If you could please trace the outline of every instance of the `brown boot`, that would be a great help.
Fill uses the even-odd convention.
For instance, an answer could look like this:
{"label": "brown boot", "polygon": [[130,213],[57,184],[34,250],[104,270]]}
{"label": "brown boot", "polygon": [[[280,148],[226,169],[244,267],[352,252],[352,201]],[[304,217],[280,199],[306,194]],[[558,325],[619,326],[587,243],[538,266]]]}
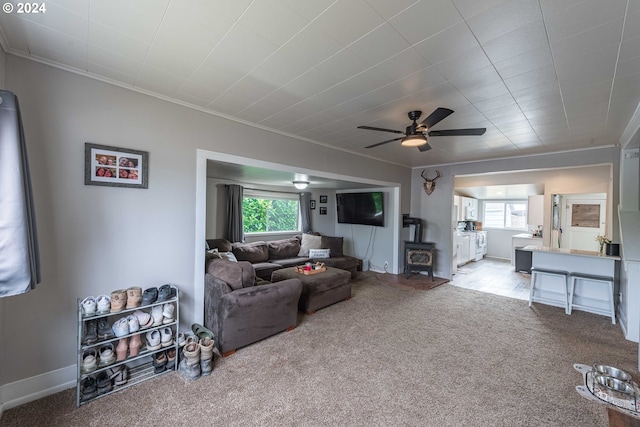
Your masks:
{"label": "brown boot", "polygon": [[134,286],[127,289],[127,299],[126,308],[129,309],[138,307],[141,305],[142,297],[142,287]]}
{"label": "brown boot", "polygon": [[122,311],[124,309],[127,302],[127,294],[126,290],[121,289],[111,292],[110,312],[114,313]]}
{"label": "brown boot", "polygon": [[117,361],[122,361],[126,359],[127,358],[128,344],[128,338],[121,338],[118,343],[117,347],[116,348]]}

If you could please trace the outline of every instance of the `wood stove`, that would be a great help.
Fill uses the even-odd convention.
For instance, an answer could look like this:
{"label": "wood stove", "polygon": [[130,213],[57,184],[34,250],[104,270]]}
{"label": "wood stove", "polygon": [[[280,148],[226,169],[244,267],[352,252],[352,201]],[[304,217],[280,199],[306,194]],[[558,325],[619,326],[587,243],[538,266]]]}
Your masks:
{"label": "wood stove", "polygon": [[428,242],[405,241],[405,274],[408,279],[411,273],[423,271],[429,272],[428,273],[433,282],[433,265],[434,243]]}

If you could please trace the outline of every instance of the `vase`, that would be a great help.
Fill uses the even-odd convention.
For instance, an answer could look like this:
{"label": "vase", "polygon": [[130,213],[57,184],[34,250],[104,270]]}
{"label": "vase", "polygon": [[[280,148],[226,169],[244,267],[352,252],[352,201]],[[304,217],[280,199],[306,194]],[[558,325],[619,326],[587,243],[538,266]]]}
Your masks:
{"label": "vase", "polygon": [[599,254],[604,254],[604,242],[602,242],[601,244],[600,242],[599,249]]}

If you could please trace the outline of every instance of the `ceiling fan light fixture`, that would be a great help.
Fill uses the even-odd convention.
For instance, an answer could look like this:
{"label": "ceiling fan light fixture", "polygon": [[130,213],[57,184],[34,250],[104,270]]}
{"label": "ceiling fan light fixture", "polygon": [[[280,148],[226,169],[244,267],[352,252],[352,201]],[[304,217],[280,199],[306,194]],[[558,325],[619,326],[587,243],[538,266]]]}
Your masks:
{"label": "ceiling fan light fixture", "polygon": [[307,181],[293,181],[293,185],[294,185],[296,189],[302,190],[306,188],[309,184],[309,182]]}
{"label": "ceiling fan light fixture", "polygon": [[423,135],[417,134],[419,135],[409,135],[401,139],[401,145],[411,147],[416,147],[421,146],[427,144],[427,138]]}

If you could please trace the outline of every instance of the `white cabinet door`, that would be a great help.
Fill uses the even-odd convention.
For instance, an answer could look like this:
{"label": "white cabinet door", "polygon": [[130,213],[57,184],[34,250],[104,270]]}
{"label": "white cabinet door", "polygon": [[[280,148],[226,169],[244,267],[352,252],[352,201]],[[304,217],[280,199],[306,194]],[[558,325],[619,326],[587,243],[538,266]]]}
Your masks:
{"label": "white cabinet door", "polygon": [[459,266],[465,264],[470,261],[469,243],[470,237],[468,233],[463,234],[458,234],[458,256],[457,265]]}

